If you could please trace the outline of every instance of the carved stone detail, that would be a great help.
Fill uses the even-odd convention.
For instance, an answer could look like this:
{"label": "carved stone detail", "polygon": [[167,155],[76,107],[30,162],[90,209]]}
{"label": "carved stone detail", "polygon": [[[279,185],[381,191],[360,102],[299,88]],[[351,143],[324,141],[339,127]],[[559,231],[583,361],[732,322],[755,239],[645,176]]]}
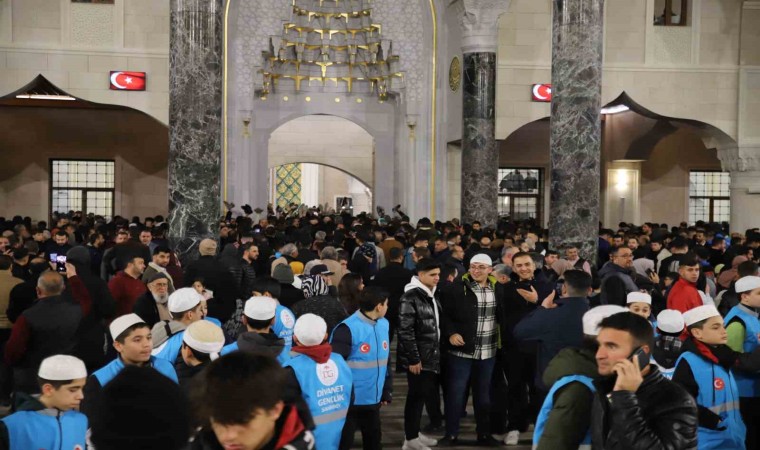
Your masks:
{"label": "carved stone detail", "polygon": [[497,48],[498,40],[498,21],[500,16],[508,11],[511,0],[461,0],[464,8],[464,13],[461,18],[462,40],[462,45],[463,53],[490,52],[495,53]]}

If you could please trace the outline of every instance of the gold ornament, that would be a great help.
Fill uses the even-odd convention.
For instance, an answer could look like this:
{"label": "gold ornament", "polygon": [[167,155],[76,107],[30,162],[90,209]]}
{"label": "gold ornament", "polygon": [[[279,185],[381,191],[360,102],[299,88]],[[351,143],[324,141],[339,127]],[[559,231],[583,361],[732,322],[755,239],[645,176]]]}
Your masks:
{"label": "gold ornament", "polygon": [[461,84],[462,74],[460,61],[458,57],[454,57],[451,62],[450,66],[449,77],[449,83],[450,87],[453,92],[457,92]]}

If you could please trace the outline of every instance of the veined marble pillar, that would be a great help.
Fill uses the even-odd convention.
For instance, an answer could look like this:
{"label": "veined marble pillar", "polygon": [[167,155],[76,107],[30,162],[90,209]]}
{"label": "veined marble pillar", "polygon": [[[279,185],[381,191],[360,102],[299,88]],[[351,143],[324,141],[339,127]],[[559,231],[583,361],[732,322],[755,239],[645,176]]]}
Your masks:
{"label": "veined marble pillar", "polygon": [[551,196],[549,216],[549,235],[552,248],[561,248],[569,244],[577,246],[583,258],[595,260],[598,242],[598,229],[600,205],[601,94],[603,31],[603,0],[553,0],[554,9],[553,18],[552,104],[550,141],[551,155]]}
{"label": "veined marble pillar", "polygon": [[498,219],[498,177],[499,157],[495,134],[495,120],[496,54],[499,16],[508,10],[509,0],[463,0],[464,12],[462,20],[463,42],[463,75],[462,80],[463,102],[462,157],[461,198],[461,218],[466,224],[478,220],[485,226],[495,226]]}
{"label": "veined marble pillar", "polygon": [[722,149],[718,151],[718,156],[722,163],[723,170],[730,171],[731,182],[730,187],[730,202],[731,206],[730,221],[730,228],[732,232],[744,233],[748,229],[759,226],[757,213],[760,209],[760,147],[754,146],[744,146],[728,149]]}
{"label": "veined marble pillar", "polygon": [[169,181],[169,235],[173,246],[183,260],[194,258],[196,245],[204,238],[216,236],[221,201],[222,105],[222,78],[223,0],[171,0],[170,73],[170,103],[169,120],[170,146],[168,171]]}

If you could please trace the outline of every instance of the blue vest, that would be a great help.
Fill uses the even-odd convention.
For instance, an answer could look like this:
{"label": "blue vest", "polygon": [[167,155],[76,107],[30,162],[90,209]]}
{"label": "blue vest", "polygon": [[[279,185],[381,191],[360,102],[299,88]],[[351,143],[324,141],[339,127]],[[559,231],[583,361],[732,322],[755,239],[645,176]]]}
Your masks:
{"label": "blue vest", "polygon": [[272,329],[277,336],[285,340],[285,346],[283,353],[287,355],[292,347],[292,340],[294,327],[296,319],[293,312],[288,308],[278,304],[275,314],[275,323]]}
{"label": "blue vest", "polygon": [[82,449],[86,448],[86,434],[88,427],[88,421],[86,416],[78,411],[71,410],[64,412],[59,412],[58,417],[45,414],[41,411],[20,411],[2,419],[6,426],[9,438],[10,450],[72,450],[77,448]]}
{"label": "blue vest", "polygon": [[371,405],[378,404],[381,400],[387,370],[388,360],[390,352],[389,339],[389,323],[384,317],[375,322],[363,315],[359,310],[341,323],[349,327],[352,335],[352,348],[347,363],[352,371],[354,383],[354,405]]}
{"label": "blue vest", "polygon": [[284,365],[293,369],[300,385],[303,397],[310,410],[316,426],[314,432],[317,449],[338,449],[351,398],[352,380],[352,373],[341,355],[333,353],[325,364],[318,364],[308,356],[301,354],[296,354]]}
{"label": "blue vest", "polygon": [[[728,326],[732,319],[736,318],[740,319],[745,328],[745,335],[743,345],[743,353],[750,353],[760,345],[760,341],[758,341],[758,333],[760,333],[760,321],[756,315],[745,306],[740,304],[733,307],[726,316],[723,323]],[[760,376],[747,374],[740,372],[736,372],[735,377],[739,390],[740,397],[760,397]]]}
{"label": "blue vest", "polygon": [[742,420],[739,409],[739,392],[733,375],[718,364],[714,364],[698,355],[687,351],[682,354],[676,363],[676,368],[684,359],[688,363],[699,388],[699,392],[696,401],[697,405],[707,408],[722,418],[718,427],[724,430],[713,430],[702,427],[698,427],[698,450],[745,450],[746,427]]}
{"label": "blue vest", "polygon": [[[286,362],[291,358],[289,349],[284,348],[281,352],[276,358],[280,365],[284,366]],[[219,356],[223,356],[230,353],[235,352],[239,350],[238,343],[234,341],[234,343],[224,346],[221,351]]]}
{"label": "blue vest", "polygon": [[[553,408],[554,396],[558,390],[573,382],[578,382],[583,384],[590,390],[592,394],[596,392],[594,385],[592,383],[592,379],[586,376],[578,375],[564,376],[555,382],[547,395],[539,413],[535,426],[533,437],[533,449],[537,448],[550,414]],[[580,445],[579,449],[591,449],[591,435],[589,429]]]}
{"label": "blue vest", "polygon": [[[91,375],[96,378],[102,387],[109,383],[125,367],[119,356],[116,359]],[[169,361],[151,356],[150,361],[151,367],[176,383],[178,383],[178,379],[173,365]]]}
{"label": "blue vest", "polygon": [[177,359],[180,353],[183,343],[184,330],[182,330],[173,335],[161,346],[159,351],[154,350],[153,356],[157,358],[165,359],[173,364]]}

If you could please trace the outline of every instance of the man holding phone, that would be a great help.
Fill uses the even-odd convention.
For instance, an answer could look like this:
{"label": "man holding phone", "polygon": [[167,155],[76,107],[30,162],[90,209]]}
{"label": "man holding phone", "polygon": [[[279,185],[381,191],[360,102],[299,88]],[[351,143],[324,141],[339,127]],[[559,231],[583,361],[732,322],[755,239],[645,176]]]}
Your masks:
{"label": "man holding phone", "polygon": [[603,378],[594,382],[596,393],[592,414],[592,440],[594,449],[601,448],[608,450],[621,448],[654,449],[676,448],[681,449],[697,449],[697,409],[694,400],[684,389],[663,377],[655,366],[649,365],[649,357],[653,343],[653,330],[647,319],[628,312],[613,315],[601,321],[597,339],[599,346],[596,355],[598,371]]}

